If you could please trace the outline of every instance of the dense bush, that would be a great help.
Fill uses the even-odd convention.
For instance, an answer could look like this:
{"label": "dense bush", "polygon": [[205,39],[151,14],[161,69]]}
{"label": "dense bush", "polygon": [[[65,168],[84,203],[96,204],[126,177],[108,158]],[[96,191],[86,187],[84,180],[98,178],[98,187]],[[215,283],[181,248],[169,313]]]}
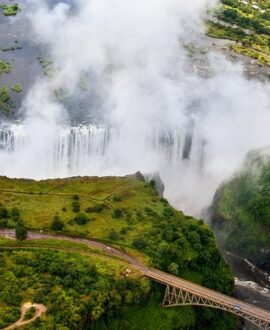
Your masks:
{"label": "dense bush", "polygon": [[2,205],[0,205],[0,219],[5,219],[9,218],[9,216],[8,209]]}
{"label": "dense bush", "polygon": [[83,213],[79,213],[74,219],[75,223],[77,223],[79,225],[84,225],[88,223],[90,221],[87,216]]}
{"label": "dense bush", "polygon": [[13,221],[18,222],[20,219],[20,210],[18,208],[14,207],[15,208],[12,208],[10,213],[12,220],[15,220]]}
{"label": "dense bush", "polygon": [[88,207],[85,211],[85,212],[90,213],[101,213],[105,207],[105,204],[98,204],[100,205],[96,205],[92,207]]}
{"label": "dense bush", "polygon": [[73,200],[72,204],[72,208],[73,212],[80,212],[80,202],[77,200]]}
{"label": "dense bush", "polygon": [[27,237],[27,229],[23,226],[18,226],[16,229],[16,239],[21,241],[26,239]]}
{"label": "dense bush", "polygon": [[117,208],[113,210],[112,214],[112,218],[119,218],[123,217],[123,210],[119,208]]}
{"label": "dense bush", "polygon": [[51,226],[50,228],[55,231],[61,231],[64,227],[64,222],[62,221],[61,220],[59,216],[57,215],[55,215],[52,221]]}

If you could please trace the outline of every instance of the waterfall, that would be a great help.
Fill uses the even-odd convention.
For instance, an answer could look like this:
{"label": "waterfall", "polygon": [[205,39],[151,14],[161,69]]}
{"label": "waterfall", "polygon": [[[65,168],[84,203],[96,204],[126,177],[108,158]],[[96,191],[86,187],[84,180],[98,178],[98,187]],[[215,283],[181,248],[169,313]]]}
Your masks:
{"label": "waterfall", "polygon": [[0,150],[7,152],[15,152],[22,148],[26,144],[26,140],[27,138],[24,129],[23,125],[12,125],[8,126],[4,126],[0,128]]}
{"label": "waterfall", "polygon": [[[109,170],[116,167],[115,163],[119,162],[118,167],[121,167],[121,156],[125,151],[120,150],[124,139],[128,141],[129,137],[121,135],[121,128],[101,127],[93,125],[82,125],[70,127],[61,127],[53,139],[54,142],[49,147],[46,155],[32,155],[26,152],[31,137],[27,132],[23,124],[13,124],[0,127],[0,149],[1,155],[6,157],[11,156],[16,160],[16,154],[20,154],[20,158],[29,157],[35,158],[35,164],[37,164],[37,158],[42,159],[42,163],[46,163],[46,173],[35,175],[32,177],[50,177],[80,175],[103,175],[104,171],[108,174],[115,174]],[[151,159],[151,162],[155,164],[153,171],[159,170],[157,162],[161,166],[169,166],[180,167],[184,164],[193,167],[195,171],[202,168],[203,148],[204,143],[195,128],[190,132],[186,132],[178,128],[168,130],[153,130],[147,133],[142,139],[142,154],[137,156],[142,160],[138,160],[137,169],[144,169],[145,159]],[[12,173],[5,171],[5,167],[0,165],[1,174],[17,176],[15,167]],[[127,174],[132,168],[132,167],[123,169]],[[128,152],[132,151],[132,143]],[[151,170],[151,167],[146,166],[147,170]],[[113,156],[117,153],[115,160]]]}

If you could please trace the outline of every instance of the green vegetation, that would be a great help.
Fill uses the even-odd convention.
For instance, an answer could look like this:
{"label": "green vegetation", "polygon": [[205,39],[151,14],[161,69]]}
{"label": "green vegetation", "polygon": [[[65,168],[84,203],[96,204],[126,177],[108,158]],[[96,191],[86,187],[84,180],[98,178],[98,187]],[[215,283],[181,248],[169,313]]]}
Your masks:
{"label": "green vegetation", "polygon": [[0,9],[3,9],[3,12],[5,16],[13,16],[17,15],[20,10],[19,6],[17,5],[19,4],[15,4],[9,5],[1,4],[0,7]]}
{"label": "green vegetation", "polygon": [[20,84],[15,84],[11,86],[11,90],[17,93],[18,93],[22,92],[22,85]]}
{"label": "green vegetation", "polygon": [[239,254],[256,262],[263,262],[270,259],[268,253],[270,245],[270,238],[269,234],[270,224],[270,164],[264,164],[263,158],[257,157],[249,166],[250,160],[254,155],[249,155],[244,169],[228,182],[222,185],[217,192],[212,207],[212,226],[221,244],[228,250]]}
{"label": "green vegetation", "polygon": [[0,62],[0,77],[2,73],[10,73],[11,71],[11,64],[7,62],[2,61],[1,59]]}
{"label": "green vegetation", "polygon": [[[6,85],[2,85],[2,87],[0,87],[0,111],[4,112],[5,114],[9,114],[11,110],[10,104],[9,103],[10,99],[10,95],[8,89]],[[11,71],[11,65],[7,62],[0,60],[0,78],[3,73],[10,73]]]}
{"label": "green vegetation", "polygon": [[214,12],[214,17],[215,15],[219,22],[207,21],[208,31],[207,33],[210,37],[228,39],[238,42],[230,47],[235,51],[240,54],[248,56],[256,60],[262,64],[270,65],[270,5],[269,1],[257,1],[257,4],[250,1],[246,4],[237,0],[221,0],[221,3]]}
{"label": "green vegetation", "polygon": [[24,240],[27,238],[27,230],[24,226],[20,225],[16,228],[16,236],[17,240],[23,241]]}
{"label": "green vegetation", "polygon": [[1,90],[0,88],[0,111],[2,111],[7,114],[9,114],[11,110],[10,104],[9,103],[10,99],[10,95],[7,86],[3,85],[2,88]]}
{"label": "green vegetation", "polygon": [[[53,61],[44,59],[40,56],[38,56],[37,59],[41,66],[43,70],[44,75],[50,78],[53,77],[54,72]],[[56,91],[56,97],[60,96],[64,93],[62,89],[59,90],[62,92]]]}
{"label": "green vegetation", "polygon": [[36,310],[34,307],[31,307],[26,313],[24,319],[25,320],[29,320],[33,318],[35,314]]}
{"label": "green vegetation", "polygon": [[0,286],[0,329],[18,320],[20,306],[23,301],[33,300],[47,306],[48,310],[45,316],[24,328],[27,329],[90,329],[102,315],[105,319],[108,315],[112,317],[120,312],[123,305],[128,306],[140,302],[149,294],[149,284],[147,280],[139,279],[135,272],[128,278],[124,275],[125,265],[97,257],[83,256],[76,254],[70,254],[60,251],[39,250],[29,249],[27,250],[3,250],[0,255],[0,281],[5,284]]}
{"label": "green vegetation", "polygon": [[[224,262],[217,248],[213,235],[206,225],[173,209],[164,198],[160,198],[154,188],[154,184],[149,184],[133,175],[125,178],[114,177],[94,178],[85,177],[39,181],[11,179],[0,177],[0,202],[2,202],[1,226],[10,227],[17,227],[16,221],[12,217],[15,208],[20,211],[19,221],[29,229],[41,229],[47,231],[61,231],[69,234],[98,239],[119,247],[137,256],[143,255],[142,260],[148,260],[150,265],[222,292],[232,295],[233,289],[233,277],[228,267]],[[140,303],[140,298],[133,300],[138,305],[130,307],[124,299],[118,306],[121,310],[116,313],[110,311],[110,298],[103,307],[95,325],[96,329],[125,329],[129,326],[133,329],[162,329],[157,324],[167,329],[185,329],[192,327],[199,329],[234,329],[234,318],[216,310],[187,308],[179,309],[163,310],[159,307],[165,287],[151,284],[151,290]],[[32,243],[44,249],[48,242],[31,242],[25,241],[11,244],[22,244],[30,247]],[[70,243],[62,244],[51,242],[55,249],[71,248]],[[77,245],[75,251],[87,251],[87,249]],[[80,204],[80,211],[74,210],[74,203]],[[73,309],[79,308],[80,304],[75,299]],[[37,302],[34,295],[27,298],[33,302]],[[116,268],[119,261],[111,257]],[[45,305],[50,305],[50,301],[42,300]],[[135,309],[138,316],[130,316]],[[102,290],[102,295],[107,295],[107,290]],[[53,223],[58,225],[60,221],[60,226],[53,227]],[[88,303],[84,310],[89,311]],[[88,218],[91,213],[94,217]],[[103,274],[108,274],[106,269]],[[83,297],[78,300],[84,301]]]}
{"label": "green vegetation", "polygon": [[54,231],[61,231],[64,227],[64,223],[61,221],[59,216],[57,215],[55,216],[54,217],[52,221],[51,227],[50,228]]}

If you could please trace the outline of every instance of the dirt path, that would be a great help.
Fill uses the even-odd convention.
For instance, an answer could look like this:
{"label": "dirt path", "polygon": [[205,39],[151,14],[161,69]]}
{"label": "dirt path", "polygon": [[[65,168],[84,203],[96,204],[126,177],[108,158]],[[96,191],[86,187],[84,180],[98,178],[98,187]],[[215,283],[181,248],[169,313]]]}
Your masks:
{"label": "dirt path", "polygon": [[[44,313],[45,313],[47,309],[44,305],[40,304],[33,304],[30,302],[24,303],[21,309],[21,316],[19,320],[13,324],[3,329],[4,330],[11,330],[19,328],[19,327],[30,323],[34,321],[38,318]],[[31,319],[23,321],[26,314],[33,306],[36,310],[34,315]]]}

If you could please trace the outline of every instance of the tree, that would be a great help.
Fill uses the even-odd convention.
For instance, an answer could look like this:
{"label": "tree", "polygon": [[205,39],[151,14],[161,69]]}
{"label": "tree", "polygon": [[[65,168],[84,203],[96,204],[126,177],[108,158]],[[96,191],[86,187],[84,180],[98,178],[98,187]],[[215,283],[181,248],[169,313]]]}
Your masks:
{"label": "tree", "polygon": [[117,208],[113,210],[112,215],[113,218],[120,218],[123,216],[123,212],[122,209]]}
{"label": "tree", "polygon": [[177,276],[179,272],[179,268],[178,264],[174,263],[171,263],[168,267],[168,272],[172,274]]}
{"label": "tree", "polygon": [[88,223],[89,221],[88,217],[83,213],[79,213],[74,219],[75,222],[79,225],[84,225]]}
{"label": "tree", "polygon": [[7,219],[8,217],[8,212],[7,208],[5,208],[1,203],[0,205],[0,219]]}
{"label": "tree", "polygon": [[11,214],[11,218],[16,222],[20,220],[20,210],[17,208],[15,207],[11,209],[11,213],[9,214]]}
{"label": "tree", "polygon": [[73,200],[72,204],[72,208],[73,212],[79,212],[80,210],[80,204],[78,200]]}
{"label": "tree", "polygon": [[64,227],[64,223],[63,223],[58,215],[55,215],[52,221],[51,226],[50,228],[55,231],[61,231]]}
{"label": "tree", "polygon": [[109,234],[109,239],[112,240],[118,240],[119,237],[118,236],[117,232],[113,229],[112,229]]}
{"label": "tree", "polygon": [[27,237],[27,229],[23,226],[18,226],[16,229],[16,239],[22,241],[26,239]]}
{"label": "tree", "polygon": [[135,238],[132,243],[133,247],[139,250],[140,250],[144,249],[147,245],[146,241],[142,238],[138,237],[139,238]]}

